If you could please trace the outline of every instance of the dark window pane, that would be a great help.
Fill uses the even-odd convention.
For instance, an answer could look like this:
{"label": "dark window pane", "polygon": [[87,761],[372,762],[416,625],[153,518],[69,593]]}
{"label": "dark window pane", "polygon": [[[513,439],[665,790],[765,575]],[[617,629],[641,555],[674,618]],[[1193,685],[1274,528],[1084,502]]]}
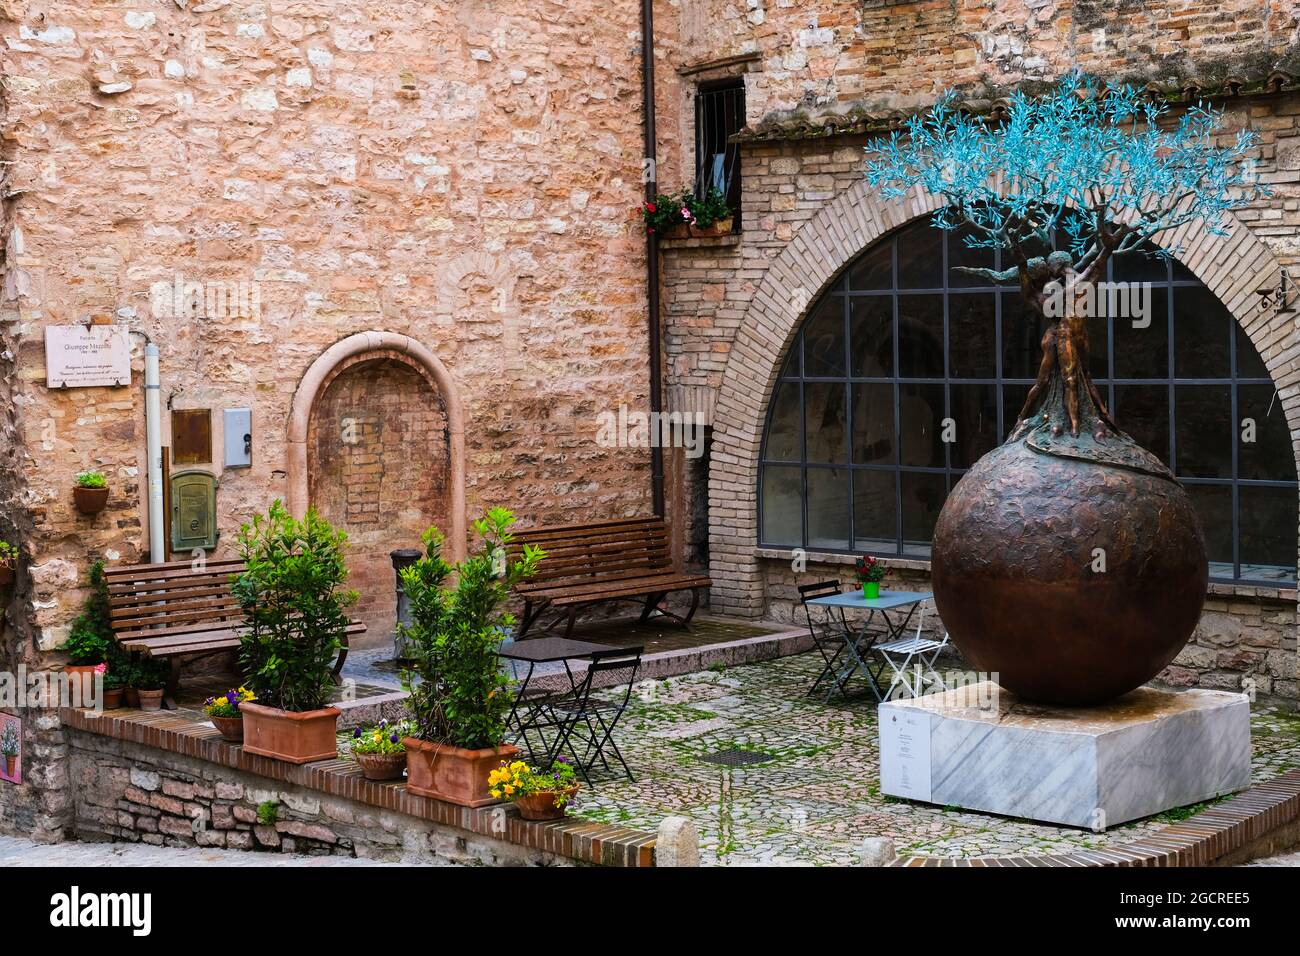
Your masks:
{"label": "dark window pane", "polygon": [[1234,321],[1233,324],[1236,340],[1237,378],[1269,378],[1270,376],[1264,363],[1249,336],[1242,327]]}
{"label": "dark window pane", "polygon": [[1240,486],[1239,491],[1240,552],[1241,578],[1268,580],[1293,580],[1296,572],[1297,492],[1295,488],[1275,488]]}
{"label": "dark window pane", "polygon": [[1092,377],[1096,380],[1102,380],[1110,378],[1108,349],[1109,321],[1105,316],[1095,316],[1088,319],[1087,324],[1089,343],[1089,370]]}
{"label": "dark window pane", "polygon": [[898,288],[903,289],[933,289],[943,287],[943,245],[945,234],[943,230],[928,225],[922,228],[904,230],[898,237]]}
{"label": "dark window pane", "polygon": [[890,377],[893,373],[893,296],[855,296],[850,298],[850,325],[852,372],[853,377]]}
{"label": "dark window pane", "polygon": [[[1185,487],[1200,518],[1207,545],[1208,558],[1211,564],[1228,564],[1227,576],[1232,576],[1232,502],[1231,487],[1226,485],[1211,485],[1189,484]],[[1223,572],[1219,571],[1216,576],[1222,576]],[[1212,568],[1212,575],[1217,572]]]}
{"label": "dark window pane", "polygon": [[821,299],[805,323],[803,330],[805,376],[810,377],[832,377],[845,375],[845,338],[844,318],[845,298],[840,295],[830,294]]}
{"label": "dark window pane", "polygon": [[1231,331],[1236,324],[1230,314],[1214,295],[1203,287],[1189,288],[1174,289],[1174,348],[1175,376],[1182,378],[1229,378],[1231,374],[1229,347]]}
{"label": "dark window pane", "polygon": [[1166,260],[1145,254],[1140,250],[1117,257],[1112,260],[1112,278],[1116,281],[1167,282],[1168,268]]}
{"label": "dark window pane", "polygon": [[852,437],[852,459],[855,464],[885,464],[896,463],[896,451],[894,405],[894,386],[890,384],[853,384]]}
{"label": "dark window pane", "polygon": [[900,398],[901,464],[913,466],[942,467],[945,459],[941,433],[942,420],[945,416],[944,407],[944,387],[940,384],[900,384]]}
{"label": "dark window pane", "polygon": [[1028,396],[1031,385],[1003,385],[1003,429],[1002,436],[1003,440],[1008,436],[1017,423],[1019,414]]}
{"label": "dark window pane", "polygon": [[1117,379],[1162,378],[1168,376],[1168,289],[1152,289],[1150,306],[1151,314],[1149,327],[1134,327],[1134,319],[1116,319],[1111,326],[1114,339],[1114,374]]}
{"label": "dark window pane", "polygon": [[895,495],[896,472],[892,470],[858,469],[852,474],[854,519],[855,549],[866,551],[883,551],[892,552],[897,549],[896,528],[897,503]]}
{"label": "dark window pane", "polygon": [[1180,262],[1176,259],[1171,259],[1170,262],[1172,269],[1172,280],[1177,282],[1180,281],[1199,281],[1197,277]]}
{"label": "dark window pane", "polygon": [[951,414],[954,424],[954,438],[951,463],[953,468],[965,468],[974,464],[979,458],[997,445],[999,441],[996,399],[996,384],[982,385],[956,384],[950,386]]}
{"label": "dark window pane", "polygon": [[949,376],[953,378],[993,378],[996,374],[995,301],[993,294],[962,294],[949,296]]}
{"label": "dark window pane", "polygon": [[802,526],[802,469],[797,467],[777,466],[764,466],[762,482],[762,540],[764,544],[780,546],[799,546],[803,545]]}
{"label": "dark window pane", "polygon": [[764,451],[764,457],[769,460],[786,461],[798,461],[801,456],[800,421],[802,416],[799,398],[799,385],[796,381],[778,384],[773,402]]}
{"label": "dark window pane", "polygon": [[942,378],[944,374],[943,329],[943,297],[939,295],[899,296],[898,303],[899,352],[900,376],[916,378]]}
{"label": "dark window pane", "polygon": [[850,289],[855,291],[872,290],[884,290],[892,288],[892,242],[886,241],[878,245],[861,257],[850,269],[848,275],[848,284]]}
{"label": "dark window pane", "polygon": [[903,542],[904,553],[928,555],[937,517],[946,497],[947,489],[945,476],[941,474],[901,472]]}
{"label": "dark window pane", "polygon": [[949,287],[989,286],[994,284],[991,280],[978,276],[974,276],[958,271],[956,267],[994,268],[994,254],[992,249],[970,249],[963,239],[973,231],[966,229],[951,231],[948,236],[948,260],[949,266],[948,281]]}
{"label": "dark window pane", "polygon": [[781,372],[781,378],[791,378],[800,376],[801,367],[800,364],[801,342],[801,338],[797,337],[790,346],[790,350]]}
{"label": "dark window pane", "polygon": [[1175,389],[1177,474],[1198,477],[1231,477],[1231,458],[1233,437],[1233,426],[1231,420],[1231,398],[1229,386],[1209,385],[1205,386],[1183,385]]}
{"label": "dark window pane", "polygon": [[1019,292],[1002,294],[1002,321],[1003,377],[1013,379],[1036,379],[1042,358],[1041,340],[1050,323],[1045,317],[1029,309]]}
{"label": "dark window pane", "polygon": [[1143,447],[1157,455],[1167,465],[1169,461],[1169,391],[1167,385],[1115,385],[1115,405],[1112,416],[1119,427],[1139,442]]}
{"label": "dark window pane", "polygon": [[846,387],[843,383],[808,382],[804,384],[806,461],[813,462],[846,463],[848,459],[845,391]]}
{"label": "dark window pane", "polygon": [[1269,480],[1294,480],[1296,475],[1294,454],[1289,430],[1280,400],[1274,388],[1268,385],[1243,385],[1238,388],[1238,477],[1244,479]]}
{"label": "dark window pane", "polygon": [[830,548],[847,549],[849,545],[849,469],[811,468],[807,470],[808,547],[813,548]]}

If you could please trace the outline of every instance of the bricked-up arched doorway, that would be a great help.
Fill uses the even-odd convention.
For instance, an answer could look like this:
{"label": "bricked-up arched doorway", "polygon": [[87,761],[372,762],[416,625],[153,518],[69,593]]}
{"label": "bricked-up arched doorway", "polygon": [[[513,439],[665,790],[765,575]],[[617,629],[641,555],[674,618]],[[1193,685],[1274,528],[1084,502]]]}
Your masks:
{"label": "bricked-up arched doorway", "polygon": [[350,584],[361,595],[354,613],[369,626],[365,644],[382,644],[391,639],[395,617],[394,576],[388,553],[396,547],[419,547],[419,534],[432,523],[447,534],[449,558],[460,558],[465,550],[463,415],[453,382],[437,358],[417,342],[394,333],[370,332],[346,338],[319,357],[305,376],[295,397],[289,437],[289,508],[300,516],[311,502],[326,519],[348,531],[350,542]]}

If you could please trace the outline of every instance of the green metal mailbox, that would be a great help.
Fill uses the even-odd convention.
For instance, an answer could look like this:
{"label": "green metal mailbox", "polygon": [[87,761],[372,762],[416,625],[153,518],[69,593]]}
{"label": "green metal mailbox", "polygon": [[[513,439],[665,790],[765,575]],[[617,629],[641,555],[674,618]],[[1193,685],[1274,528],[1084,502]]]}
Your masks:
{"label": "green metal mailbox", "polygon": [[178,552],[188,552],[198,549],[211,549],[216,547],[219,534],[216,525],[216,490],[218,481],[216,476],[208,472],[195,470],[174,473],[171,477],[171,550]]}

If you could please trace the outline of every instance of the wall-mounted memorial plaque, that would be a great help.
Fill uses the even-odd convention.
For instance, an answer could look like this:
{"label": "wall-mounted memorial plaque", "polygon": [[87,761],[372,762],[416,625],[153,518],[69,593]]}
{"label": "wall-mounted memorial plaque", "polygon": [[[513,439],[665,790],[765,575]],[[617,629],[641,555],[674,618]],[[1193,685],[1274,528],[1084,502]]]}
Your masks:
{"label": "wall-mounted memorial plaque", "polygon": [[128,386],[131,382],[130,351],[127,327],[122,325],[92,325],[88,326],[49,326],[45,331],[47,386],[51,388],[105,386]]}

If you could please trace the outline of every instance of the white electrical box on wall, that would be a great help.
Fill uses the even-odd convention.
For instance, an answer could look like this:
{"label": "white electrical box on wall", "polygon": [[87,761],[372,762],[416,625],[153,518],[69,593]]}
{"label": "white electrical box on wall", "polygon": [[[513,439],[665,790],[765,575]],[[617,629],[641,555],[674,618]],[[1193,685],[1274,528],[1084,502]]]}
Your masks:
{"label": "white electrical box on wall", "polygon": [[251,467],[252,459],[251,408],[231,408],[223,410],[223,427],[224,467],[229,468]]}

